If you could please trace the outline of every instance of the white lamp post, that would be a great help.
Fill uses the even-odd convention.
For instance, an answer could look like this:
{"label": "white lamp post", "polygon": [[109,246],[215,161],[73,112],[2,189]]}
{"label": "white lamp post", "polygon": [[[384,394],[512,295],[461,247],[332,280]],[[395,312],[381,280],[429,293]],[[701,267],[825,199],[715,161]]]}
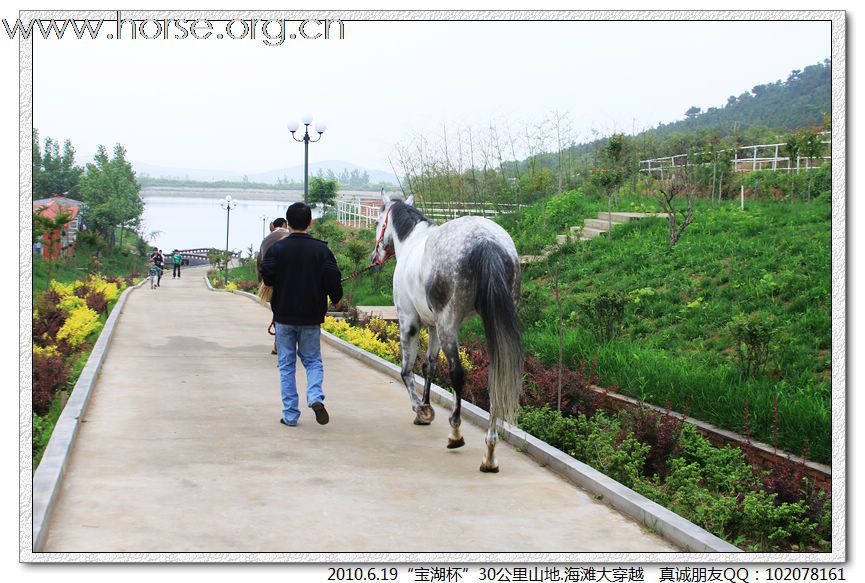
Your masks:
{"label": "white lamp post", "polygon": [[304,143],[304,203],[308,205],[308,147],[310,142],[316,142],[320,140],[327,126],[322,122],[316,123],[315,130],[318,134],[318,139],[311,139],[309,132],[309,126],[312,122],[312,116],[307,114],[302,117],[302,122],[305,128],[303,137],[299,139],[295,135],[299,127],[298,122],[294,121],[290,122],[287,126],[292,136],[295,141]]}
{"label": "white lamp post", "polygon": [[262,215],[259,217],[262,221],[262,239],[264,239],[265,235],[265,222],[267,218],[267,216],[266,215]]}

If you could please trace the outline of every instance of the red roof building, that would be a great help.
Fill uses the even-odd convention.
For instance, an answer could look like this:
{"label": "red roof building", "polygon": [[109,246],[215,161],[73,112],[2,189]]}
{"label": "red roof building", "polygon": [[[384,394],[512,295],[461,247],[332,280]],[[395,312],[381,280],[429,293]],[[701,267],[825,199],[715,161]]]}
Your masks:
{"label": "red roof building", "polygon": [[57,257],[62,252],[71,253],[81,223],[80,214],[84,202],[57,195],[50,198],[33,200],[33,212],[52,219],[63,213],[69,213],[72,217],[58,237],[54,234],[47,233],[43,235],[43,244],[41,250],[43,256]]}

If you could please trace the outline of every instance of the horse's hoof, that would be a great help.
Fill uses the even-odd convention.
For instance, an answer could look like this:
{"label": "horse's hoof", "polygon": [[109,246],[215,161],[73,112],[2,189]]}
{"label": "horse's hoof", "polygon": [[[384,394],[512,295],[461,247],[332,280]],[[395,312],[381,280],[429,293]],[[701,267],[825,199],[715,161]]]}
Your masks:
{"label": "horse's hoof", "polygon": [[416,411],[417,415],[417,418],[426,424],[430,424],[435,418],[435,413],[431,405],[425,404],[418,407]]}
{"label": "horse's hoof", "polygon": [[455,449],[461,447],[465,445],[465,440],[461,437],[456,440],[449,438],[448,439],[447,449]]}
{"label": "horse's hoof", "polygon": [[498,473],[499,469],[497,465],[493,466],[494,465],[489,465],[485,463],[482,463],[480,467],[480,471],[486,473]]}
{"label": "horse's hoof", "polygon": [[416,425],[430,425],[432,421],[428,421],[421,419],[419,416],[414,419],[413,423]]}

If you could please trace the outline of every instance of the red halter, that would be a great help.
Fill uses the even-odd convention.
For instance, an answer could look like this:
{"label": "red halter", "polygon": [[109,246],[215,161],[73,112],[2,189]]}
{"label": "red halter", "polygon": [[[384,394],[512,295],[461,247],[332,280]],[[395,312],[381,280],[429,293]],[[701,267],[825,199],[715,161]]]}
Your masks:
{"label": "red halter", "polygon": [[375,249],[375,256],[373,261],[374,265],[381,266],[389,259],[392,254],[392,252],[386,250],[386,256],[384,260],[379,259],[379,248],[382,242],[388,225],[389,215],[393,205],[391,205],[386,212],[381,231],[377,239]]}

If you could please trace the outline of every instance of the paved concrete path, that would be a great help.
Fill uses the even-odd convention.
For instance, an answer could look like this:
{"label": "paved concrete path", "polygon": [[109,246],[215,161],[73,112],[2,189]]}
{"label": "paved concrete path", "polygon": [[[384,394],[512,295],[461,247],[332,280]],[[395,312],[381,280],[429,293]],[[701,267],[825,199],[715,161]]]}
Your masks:
{"label": "paved concrete path", "polygon": [[377,317],[391,321],[398,321],[398,313],[395,306],[357,306],[357,309],[360,315],[364,317]]}
{"label": "paved concrete path", "polygon": [[275,356],[270,355],[269,311],[242,296],[206,290],[202,269],[187,269],[179,281],[164,276],[160,289],[143,287],[130,293],[76,443],[55,511],[49,523],[45,551],[94,552],[507,552],[658,552],[678,550],[506,444],[499,445],[500,474],[478,472],[484,438],[481,429],[464,422],[466,446],[458,450],[446,450],[447,412],[437,407],[438,419],[429,427],[416,427],[404,388],[386,375],[372,370],[323,343],[330,425],[318,426],[307,408],[297,428],[279,425],[281,409]]}

